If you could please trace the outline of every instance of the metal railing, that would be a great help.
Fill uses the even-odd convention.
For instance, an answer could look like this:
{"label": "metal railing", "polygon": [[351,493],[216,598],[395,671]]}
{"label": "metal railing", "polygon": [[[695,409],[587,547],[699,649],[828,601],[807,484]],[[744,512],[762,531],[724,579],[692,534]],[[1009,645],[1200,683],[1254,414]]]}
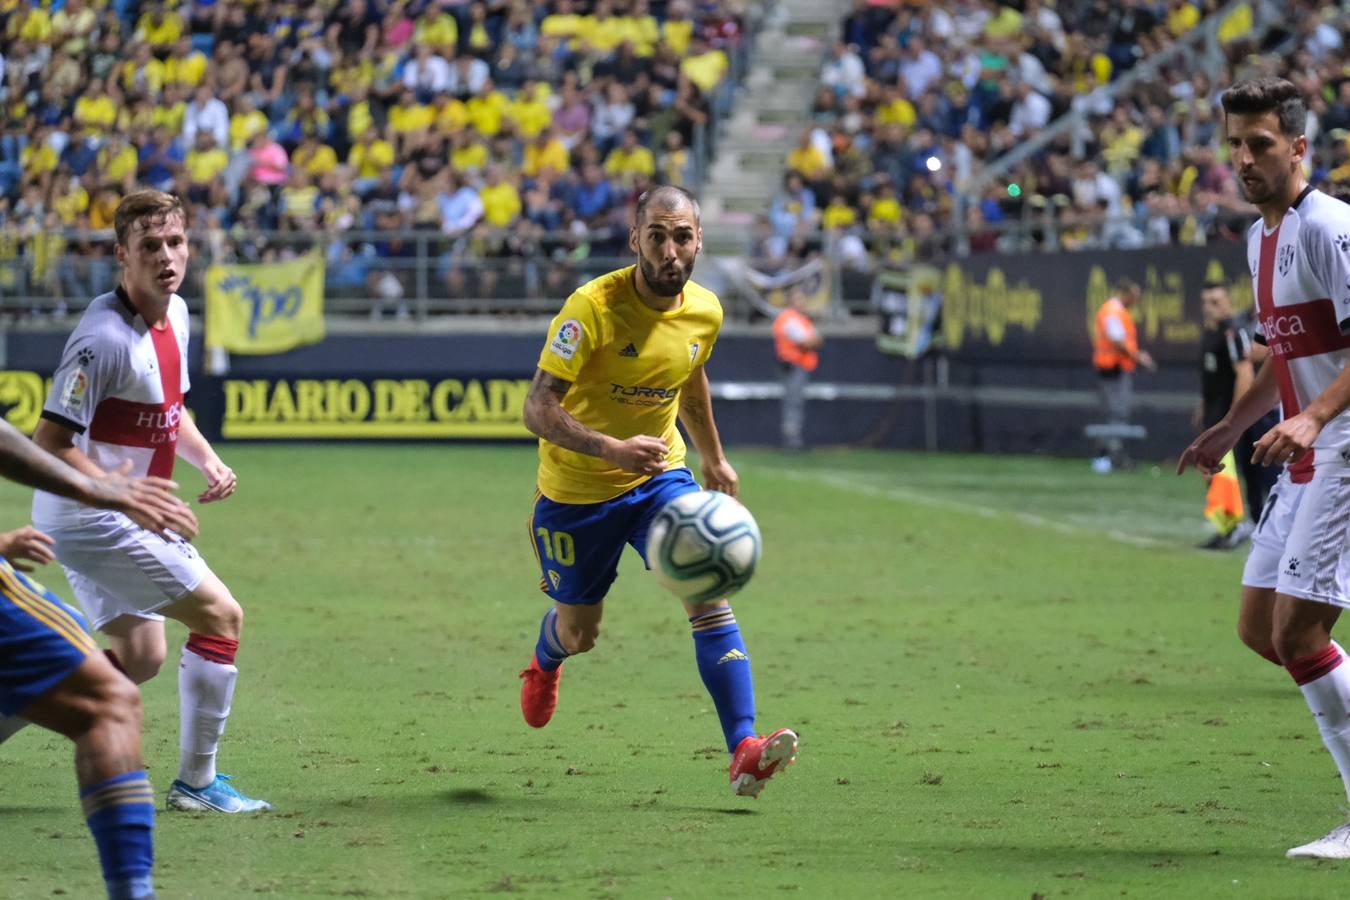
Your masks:
{"label": "metal railing", "polygon": [[[453,238],[436,231],[352,231],[330,234],[294,232],[192,232],[190,266],[181,291],[194,313],[202,310],[206,272],[211,265],[279,261],[318,251],[325,257],[325,312],[332,317],[425,322],[437,318],[480,315],[551,316],[574,288],[597,276],[635,262],[627,246],[627,229],[618,226],[583,234],[520,230],[481,230]],[[1131,249],[1180,243],[1198,244],[1232,240],[1244,233],[1254,214],[1244,210],[1219,210],[1166,217],[1141,215],[1070,215],[1052,203],[1039,208],[1027,203],[1021,216],[981,226],[975,252],[1019,254],[1067,249]],[[115,285],[120,272],[112,254],[112,232],[70,232],[63,236],[70,251],[46,261],[20,243],[21,256],[0,257],[0,316],[10,320],[67,319]],[[877,260],[895,253],[917,262],[940,262],[971,252],[970,235],[963,222],[961,232],[939,231],[925,238],[861,231],[808,233],[802,243],[806,255],[819,253],[831,262],[835,308],[845,315],[869,314],[871,275]],[[729,319],[751,320],[757,311],[727,291],[722,295]],[[705,280],[717,267],[701,263],[698,276]],[[786,260],[777,264],[791,268],[801,260]]]}

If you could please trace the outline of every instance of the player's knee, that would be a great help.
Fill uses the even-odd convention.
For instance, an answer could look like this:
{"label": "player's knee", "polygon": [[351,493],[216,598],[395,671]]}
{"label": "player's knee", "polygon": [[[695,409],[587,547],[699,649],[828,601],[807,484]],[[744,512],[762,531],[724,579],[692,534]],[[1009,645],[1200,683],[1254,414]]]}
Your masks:
{"label": "player's knee", "polygon": [[138,647],[134,653],[126,653],[117,657],[117,661],[124,673],[136,684],[142,684],[153,678],[160,670],[166,658],[166,648],[162,643],[148,647]]}
{"label": "player's knee", "polygon": [[1325,638],[1315,633],[1311,634],[1301,630],[1287,630],[1277,630],[1273,638],[1273,650],[1284,665],[1303,659],[1325,648]]}
{"label": "player's knee", "polygon": [[93,721],[94,726],[123,732],[139,734],[142,718],[141,693],[133,682],[119,673],[113,672],[100,681],[96,690]]}
{"label": "player's knee", "polygon": [[211,635],[237,639],[241,633],[244,615],[241,605],[227,593],[220,597],[214,598],[201,610],[201,625],[194,630]]}
{"label": "player's knee", "polygon": [[576,626],[559,629],[559,638],[569,655],[573,655],[586,652],[594,648],[599,634],[599,625],[591,626]]}
{"label": "player's knee", "polygon": [[1238,636],[1242,643],[1256,653],[1268,659],[1278,659],[1272,635],[1268,629],[1260,627],[1240,619],[1238,623]]}

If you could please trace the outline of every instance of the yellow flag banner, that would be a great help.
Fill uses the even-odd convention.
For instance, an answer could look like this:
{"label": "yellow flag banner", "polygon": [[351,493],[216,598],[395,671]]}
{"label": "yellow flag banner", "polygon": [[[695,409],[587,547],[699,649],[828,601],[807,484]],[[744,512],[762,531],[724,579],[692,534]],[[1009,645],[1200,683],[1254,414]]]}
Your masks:
{"label": "yellow flag banner", "polygon": [[1244,517],[1244,506],[1236,470],[1235,458],[1231,449],[1222,460],[1223,468],[1211,477],[1206,499],[1205,515],[1221,535],[1228,535]]}
{"label": "yellow flag banner", "polygon": [[281,263],[210,266],[207,271],[205,292],[206,308],[205,344],[239,354],[261,355],[281,353],[302,345],[321,341],[325,335],[323,310],[324,258],[317,252],[301,258]]}

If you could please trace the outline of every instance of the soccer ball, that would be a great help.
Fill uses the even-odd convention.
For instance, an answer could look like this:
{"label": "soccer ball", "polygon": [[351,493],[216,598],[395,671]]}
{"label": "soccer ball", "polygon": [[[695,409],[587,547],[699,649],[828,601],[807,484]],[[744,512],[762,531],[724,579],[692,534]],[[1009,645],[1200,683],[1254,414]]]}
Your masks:
{"label": "soccer ball", "polygon": [[702,490],[683,494],[669,503],[656,515],[648,534],[647,562],[660,583],[679,598],[692,603],[703,603],[728,597],[744,587],[753,575],[761,554],[761,537],[758,525],[747,508],[734,498],[719,492]]}

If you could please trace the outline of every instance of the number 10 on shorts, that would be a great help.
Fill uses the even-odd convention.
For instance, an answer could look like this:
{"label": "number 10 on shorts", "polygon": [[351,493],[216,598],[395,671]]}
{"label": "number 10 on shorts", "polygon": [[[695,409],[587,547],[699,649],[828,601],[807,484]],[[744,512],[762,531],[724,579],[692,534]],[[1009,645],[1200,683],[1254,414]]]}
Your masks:
{"label": "number 10 on shorts", "polygon": [[543,527],[538,527],[534,530],[543,553],[548,560],[562,566],[572,566],[575,561],[575,551],[573,539],[570,534],[560,531],[550,531]]}

